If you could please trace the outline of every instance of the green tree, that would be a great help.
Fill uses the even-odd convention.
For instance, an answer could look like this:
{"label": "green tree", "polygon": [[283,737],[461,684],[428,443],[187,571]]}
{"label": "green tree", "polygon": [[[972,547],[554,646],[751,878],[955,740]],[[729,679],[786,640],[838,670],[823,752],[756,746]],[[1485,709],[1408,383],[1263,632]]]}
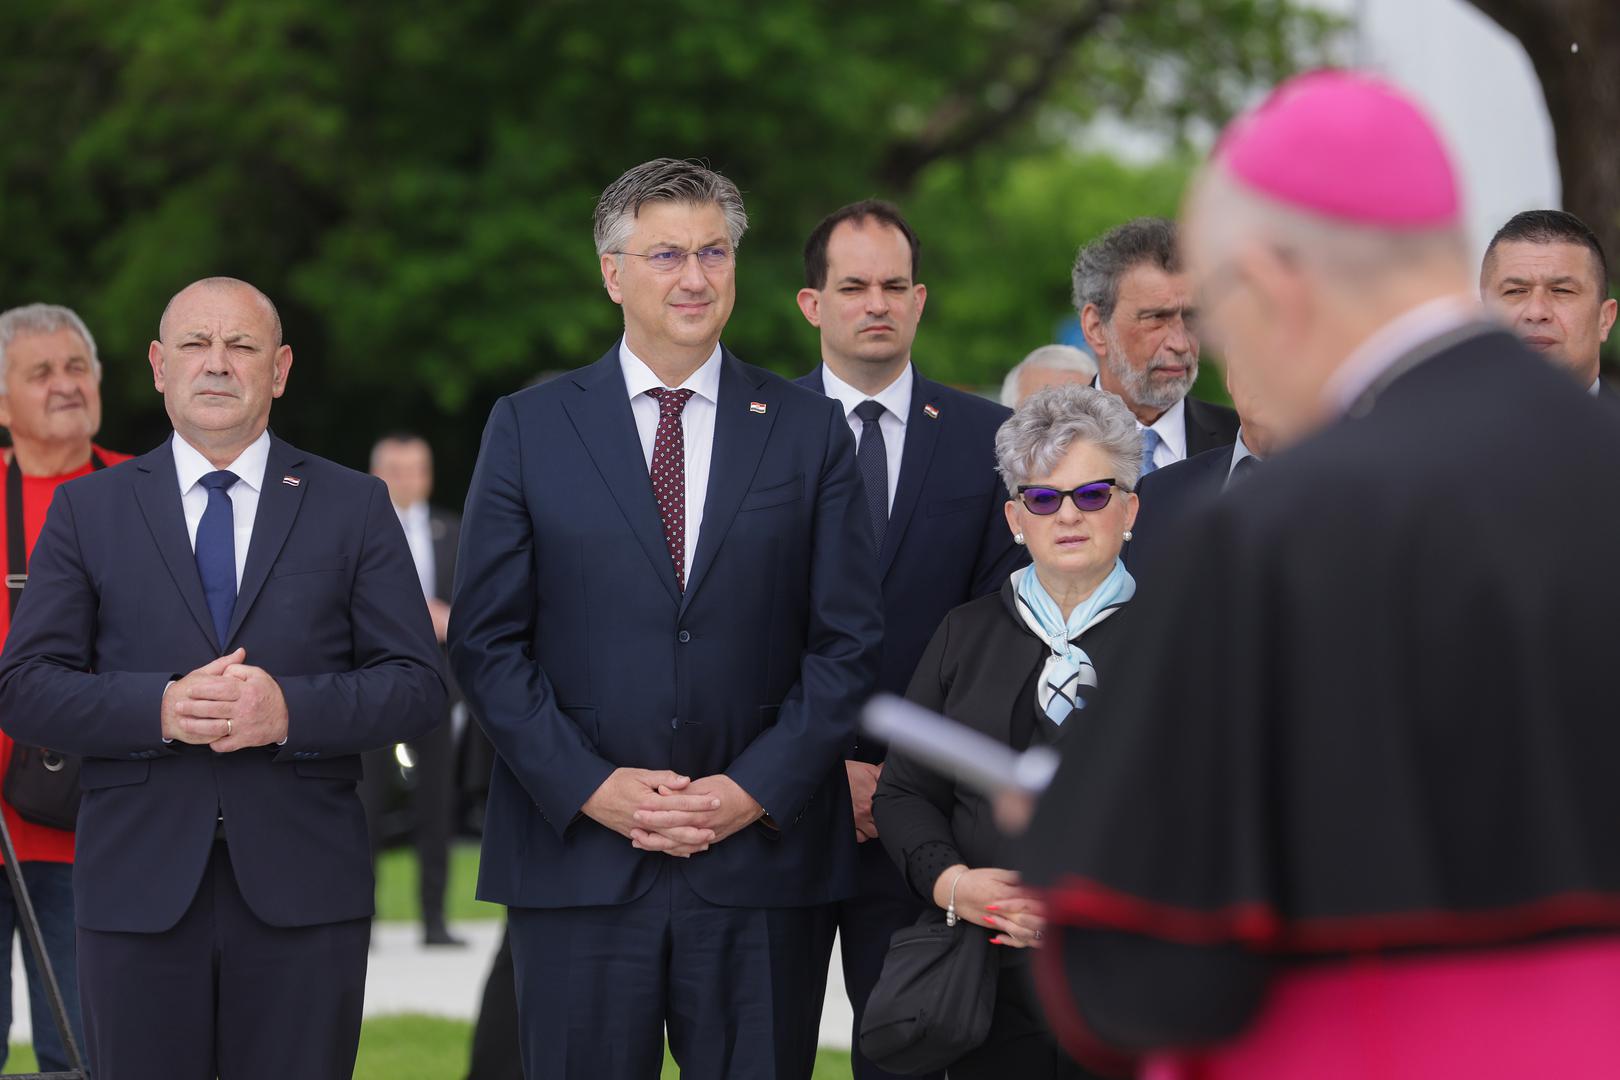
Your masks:
{"label": "green tree", "polygon": [[0,94],[0,302],[51,299],[80,307],[97,333],[108,368],[108,442],[136,449],[152,444],[166,427],[141,358],[164,300],[182,283],[208,273],[236,273],[262,286],[279,302],[297,361],[277,430],[313,449],[356,464],[379,431],[408,425],[433,437],[454,495],[491,399],[542,370],[588,363],[615,337],[619,313],[602,294],[588,226],[596,193],[630,164],[658,155],[705,157],[745,188],[754,222],[741,254],[738,306],[727,340],[745,357],[789,373],[809,367],[816,345],[793,305],[803,235],[828,209],[867,194],[900,198],[923,225],[934,295],[925,340],[932,372],[962,382],[989,383],[1063,313],[1073,246],[1117,218],[1172,209],[1185,166],[1130,170],[1080,152],[1089,119],[1112,113],[1183,146],[1253,93],[1324,50],[1333,25],[1285,0],[924,0],[898,7],[837,0],[624,2],[468,0],[453,3],[299,0],[14,0],[0,8],[0,39],[13,44]]}

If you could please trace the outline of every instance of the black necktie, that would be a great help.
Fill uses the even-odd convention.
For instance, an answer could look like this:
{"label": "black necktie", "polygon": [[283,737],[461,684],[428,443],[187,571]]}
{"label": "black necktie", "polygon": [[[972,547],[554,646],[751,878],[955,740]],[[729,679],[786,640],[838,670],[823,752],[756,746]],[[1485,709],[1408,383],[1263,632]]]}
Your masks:
{"label": "black necktie", "polygon": [[237,587],[234,542],[234,509],[228,490],[239,478],[231,471],[221,470],[204,475],[198,482],[207,490],[207,504],[196,531],[194,553],[205,598],[217,632],[222,654],[227,644],[226,637],[236,601]]}
{"label": "black necktie", "polygon": [[888,519],[888,489],[886,445],[880,423],[885,407],[875,400],[865,400],[853,410],[863,423],[857,456],[858,470],[862,479],[876,547],[882,550]]}

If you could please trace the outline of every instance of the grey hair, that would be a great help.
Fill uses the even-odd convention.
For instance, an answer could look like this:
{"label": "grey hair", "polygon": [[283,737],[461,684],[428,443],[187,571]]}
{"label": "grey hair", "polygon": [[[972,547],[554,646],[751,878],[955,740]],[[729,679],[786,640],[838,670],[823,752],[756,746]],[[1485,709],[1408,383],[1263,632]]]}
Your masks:
{"label": "grey hair", "polygon": [[1030,396],[999,428],[995,440],[998,470],[1011,496],[1015,496],[1017,486],[1054,469],[1078,439],[1093,445],[1110,458],[1116,483],[1133,490],[1140,473],[1142,442],[1134,416],[1117,396],[1094,388],[1069,384],[1050,387]]}
{"label": "grey hair", "polygon": [[1099,369],[1094,358],[1087,352],[1074,346],[1059,344],[1047,344],[1034,349],[1009,371],[1003,382],[1000,395],[1001,404],[1010,408],[1017,408],[1019,380],[1024,371],[1031,369],[1047,370],[1079,373],[1087,379],[1096,378]]}
{"label": "grey hair", "polygon": [[642,206],[651,202],[671,202],[692,205],[717,205],[723,212],[731,245],[736,250],[749,223],[741,194],[732,181],[697,161],[661,158],[646,162],[627,171],[604,190],[597,203],[594,215],[594,238],[598,256],[623,251],[634,229],[635,220]]}
{"label": "grey hair", "polygon": [[6,379],[9,369],[9,348],[18,335],[54,333],[63,330],[72,330],[82,338],[88,348],[92,371],[97,381],[101,379],[102,371],[94,338],[81,318],[72,310],[64,306],[42,303],[33,303],[0,312],[0,397],[6,393]]}
{"label": "grey hair", "polygon": [[1149,264],[1168,273],[1178,273],[1181,269],[1176,223],[1168,219],[1142,216],[1115,227],[1079,249],[1072,270],[1072,302],[1077,314],[1089,304],[1095,306],[1104,323],[1111,319],[1117,303],[1120,282],[1128,272],[1140,265]]}

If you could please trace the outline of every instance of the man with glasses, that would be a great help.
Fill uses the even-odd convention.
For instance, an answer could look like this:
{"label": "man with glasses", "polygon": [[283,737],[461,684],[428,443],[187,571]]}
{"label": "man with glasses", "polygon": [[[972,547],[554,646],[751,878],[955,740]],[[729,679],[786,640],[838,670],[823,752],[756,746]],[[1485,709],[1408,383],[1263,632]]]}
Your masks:
{"label": "man with glasses", "polygon": [[1200,345],[1188,281],[1181,265],[1174,222],[1145,216],[1122,224],[1079,250],[1072,271],[1072,297],[1087,342],[1099,361],[1096,386],[1119,396],[1136,417],[1143,439],[1143,477],[1159,468],[1235,441],[1239,418],[1231,409],[1187,397],[1197,377]]}
{"label": "man with glasses", "polygon": [[479,897],[508,905],[526,1076],[650,1080],[661,1073],[665,1040],[686,1076],[806,1079],[812,1073],[826,969],[817,931],[825,906],[854,892],[854,826],[843,760],[854,740],[854,711],[874,687],[882,627],[877,562],[849,428],[837,403],[741,362],[719,343],[734,302],[736,251],[747,221],[733,182],[695,163],[660,159],[633,168],[605,190],[595,212],[595,240],[606,292],[623,310],[624,334],[597,363],[498,401],[489,420],[466,507],[450,629],[451,660],[465,695],[498,751],[487,809]]}
{"label": "man with glasses", "polygon": [[[1010,410],[925,378],[912,364],[912,345],[928,293],[916,279],[920,240],[895,206],[869,199],[839,209],[817,224],[804,247],[805,284],[796,297],[805,319],[819,330],[821,364],[798,382],[834,399],[857,441],[862,490],[878,553],[884,611],[884,637],[878,689],[902,696],[930,639],[949,610],[997,588],[1026,558],[1002,522],[1005,493],[995,472],[994,436]],[[862,738],[845,764],[854,801],[860,894],[830,908],[825,951],[830,956],[834,928],[841,946],[844,981],[854,1013],[856,1080],[892,1076],[866,1060],[857,1047],[861,1019],[894,932],[915,922],[922,905],[876,840],[871,801],[885,758],[885,746]]]}

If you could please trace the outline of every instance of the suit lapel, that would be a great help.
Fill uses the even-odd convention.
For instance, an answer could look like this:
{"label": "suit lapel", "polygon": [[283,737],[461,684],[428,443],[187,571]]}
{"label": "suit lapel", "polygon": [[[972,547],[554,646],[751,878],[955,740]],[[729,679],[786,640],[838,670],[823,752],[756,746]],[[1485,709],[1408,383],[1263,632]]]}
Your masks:
{"label": "suit lapel", "polygon": [[281,482],[284,476],[297,476],[295,467],[304,460],[302,453],[272,435],[270,448],[248,551],[225,644],[234,639],[263,586],[289,534],[307,487],[304,482],[295,486]]}
{"label": "suit lapel", "polygon": [[136,498],[154,541],[184,601],[207,640],[215,643],[223,655],[223,643],[217,642],[213,620],[204,597],[193,551],[186,527],[172,447],[166,441],[162,446],[137,460]]}
{"label": "suit lapel", "polygon": [[[951,420],[939,406],[938,400],[942,395],[943,387],[915,373],[912,397],[906,428],[898,485],[879,561],[880,577],[885,577],[893,564],[900,544],[917,507],[928,469],[944,424]],[[933,406],[935,411],[933,418],[924,412],[925,406]]]}
{"label": "suit lapel", "polygon": [[583,392],[565,397],[563,403],[580,438],[609,491],[674,603],[681,601],[656,501],[615,347],[604,358],[572,377]]}
{"label": "suit lapel", "polygon": [[[730,351],[724,351],[715,420],[710,472],[702,520],[682,605],[683,609],[701,585],[753,479],[780,406],[780,396],[763,386],[763,380],[750,374]],[[755,402],[765,405],[765,412],[755,412],[750,406]]]}

